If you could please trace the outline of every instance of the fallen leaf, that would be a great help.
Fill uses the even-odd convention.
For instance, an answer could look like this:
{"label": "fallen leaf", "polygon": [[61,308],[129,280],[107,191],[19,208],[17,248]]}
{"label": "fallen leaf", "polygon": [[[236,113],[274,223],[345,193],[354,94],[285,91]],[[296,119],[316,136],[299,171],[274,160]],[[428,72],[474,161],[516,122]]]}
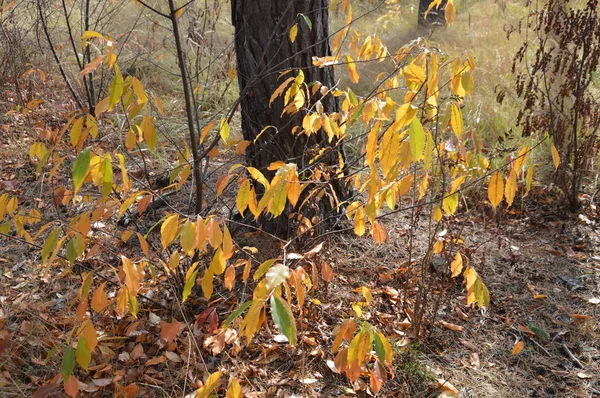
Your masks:
{"label": "fallen leaf", "polygon": [[593,317],[589,315],[577,314],[571,314],[571,316],[574,320],[578,321],[589,320],[587,319],[592,319]]}
{"label": "fallen leaf", "polygon": [[145,365],[147,366],[151,366],[166,362],[166,358],[165,357],[161,355],[161,356],[153,358],[147,361]]}
{"label": "fallen leaf", "polygon": [[600,304],[600,298],[592,298],[588,300],[589,303],[594,304]]}
{"label": "fallen leaf", "polygon": [[518,328],[520,331],[530,336],[531,337],[535,337],[536,335],[532,330],[525,326],[519,325]]}
{"label": "fallen leaf", "polygon": [[577,372],[577,376],[582,379],[588,379],[592,378],[592,376],[588,374],[583,372],[579,372],[578,374]]}
{"label": "fallen leaf", "polygon": [[113,379],[111,378],[102,378],[100,379],[92,379],[92,383],[99,387],[103,387],[107,386],[111,384]]}
{"label": "fallen leaf", "polygon": [[166,351],[164,355],[171,361],[176,363],[180,363],[184,361],[182,359],[176,352]]}
{"label": "fallen leaf", "polygon": [[177,335],[178,335],[181,323],[177,321],[170,323],[164,322],[166,321],[161,321],[160,324],[161,327],[160,338],[165,340],[168,343],[172,342]]}
{"label": "fallen leaf", "polygon": [[518,340],[513,346],[512,351],[512,355],[517,355],[523,350],[524,346],[524,342],[522,340]]}
{"label": "fallen leaf", "polygon": [[441,321],[439,323],[446,328],[457,332],[464,332],[465,328],[462,326],[443,321]]}
{"label": "fallen leaf", "polygon": [[437,389],[442,392],[448,392],[453,394],[457,394],[455,395],[458,396],[459,392],[452,384],[443,379],[437,379]]}

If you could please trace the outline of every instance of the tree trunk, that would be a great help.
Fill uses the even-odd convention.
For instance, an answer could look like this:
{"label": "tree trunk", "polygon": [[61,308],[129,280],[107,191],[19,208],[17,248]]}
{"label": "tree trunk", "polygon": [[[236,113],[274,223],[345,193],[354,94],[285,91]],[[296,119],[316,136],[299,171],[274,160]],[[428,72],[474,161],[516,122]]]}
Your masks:
{"label": "tree trunk", "polygon": [[[283,114],[283,95],[269,104],[271,96],[285,79],[298,74],[297,70],[303,70],[306,83],[318,82],[331,89],[335,84],[332,67],[320,68],[312,66],[313,56],[322,57],[331,55],[328,39],[328,0],[232,0],[232,21],[235,27],[235,48],[237,56],[238,78],[241,100],[242,127],[244,139],[253,143],[247,148],[246,155],[248,164],[260,170],[270,179],[274,173],[266,169],[272,162],[281,160],[287,163],[296,163],[300,171],[310,167],[309,162],[321,148],[328,146],[335,147],[341,151],[341,142],[329,142],[323,130],[309,136],[301,133],[304,110],[293,115]],[[339,106],[335,97],[329,93],[324,96],[318,91],[307,99],[304,108],[309,108],[318,101],[322,103],[324,112],[329,113],[339,112]],[[329,165],[337,165],[339,160],[336,150],[331,150],[321,161]],[[341,181],[334,189],[339,200],[343,200],[348,196]],[[294,43],[290,41],[289,32],[294,23],[299,27]],[[293,70],[279,79],[280,72]],[[261,133],[266,126],[273,126]],[[310,21],[311,28],[304,17]]]}
{"label": "tree trunk", "polygon": [[445,18],[445,8],[448,0],[443,0],[439,6],[440,8],[434,7],[428,14],[426,19],[424,15],[429,6],[433,0],[419,0],[418,25],[424,27],[430,27],[433,25],[437,25],[446,26],[447,24]]}

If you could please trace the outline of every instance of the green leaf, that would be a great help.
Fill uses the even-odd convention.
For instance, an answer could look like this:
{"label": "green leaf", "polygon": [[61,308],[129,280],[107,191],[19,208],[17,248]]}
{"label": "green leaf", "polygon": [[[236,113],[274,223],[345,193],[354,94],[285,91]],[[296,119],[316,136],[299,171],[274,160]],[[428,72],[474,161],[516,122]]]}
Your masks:
{"label": "green leaf", "polygon": [[361,115],[364,109],[365,103],[366,102],[362,102],[353,112],[350,119],[350,124],[353,124]]}
{"label": "green leaf", "polygon": [[236,319],[249,307],[253,304],[253,300],[250,300],[240,305],[236,310],[231,313],[229,317],[225,320],[222,326],[224,329],[229,327],[232,322]]}
{"label": "green leaf", "polygon": [[67,246],[67,259],[70,263],[74,263],[75,259],[81,255],[82,255],[85,249],[85,245],[82,239],[76,236],[70,240]]}
{"label": "green leaf", "polygon": [[186,279],[183,291],[182,298],[182,302],[185,302],[191,293],[192,288],[194,287],[199,269],[198,267],[199,263],[197,261],[188,271],[186,275]]}
{"label": "green leaf", "polygon": [[312,30],[312,26],[313,26],[311,21],[310,18],[305,15],[301,13],[298,14],[302,17],[304,17],[303,18],[305,22],[309,28],[309,30]]}
{"label": "green leaf", "polygon": [[76,194],[80,189],[84,179],[88,172],[91,158],[91,154],[89,146],[80,153],[73,165],[73,173],[74,193]]}
{"label": "green leaf", "polygon": [[380,337],[377,333],[373,333],[374,341],[374,346],[375,350],[380,362],[383,364],[386,362],[386,352],[384,344]]}
{"label": "green leaf", "polygon": [[423,151],[425,147],[425,138],[426,136],[423,128],[418,118],[415,118],[411,123],[409,130],[409,142],[411,151],[413,155],[415,161],[419,161],[423,156]]}
{"label": "green leaf", "polygon": [[66,349],[62,359],[61,366],[61,374],[65,383],[72,373],[74,369],[75,365],[76,357],[75,351],[72,346],[69,345]]}
{"label": "green leaf", "polygon": [[129,304],[129,308],[130,312],[133,316],[137,318],[138,306],[138,302],[136,296],[132,294],[131,293],[129,289],[126,289],[128,294]]}
{"label": "green leaf", "polygon": [[59,236],[61,231],[61,227],[56,227],[48,236],[45,241],[42,248],[42,264],[46,263],[50,255],[56,246],[59,239]]}
{"label": "green leaf", "polygon": [[104,159],[101,166],[102,180],[102,197],[105,198],[109,195],[112,189],[113,178],[113,174],[111,158],[109,154],[107,154]]}
{"label": "green leaf", "polygon": [[271,313],[273,320],[280,332],[288,338],[290,345],[295,346],[297,342],[297,333],[295,321],[289,305],[284,301],[272,294],[270,301],[271,307]]}
{"label": "green leaf", "polygon": [[94,271],[90,271],[87,275],[82,287],[81,297],[83,298],[87,297],[88,294],[90,290],[94,275]]}
{"label": "green leaf", "polygon": [[7,234],[10,230],[11,226],[10,222],[7,221],[0,225],[0,233]]}
{"label": "green leaf", "polygon": [[81,367],[87,371],[89,365],[91,361],[91,352],[87,343],[84,337],[80,335],[78,342],[76,352],[76,356],[77,362]]}
{"label": "green leaf", "polygon": [[114,106],[120,102],[121,96],[123,92],[123,77],[117,64],[115,62],[114,67],[114,77],[109,89],[109,110],[111,110]]}

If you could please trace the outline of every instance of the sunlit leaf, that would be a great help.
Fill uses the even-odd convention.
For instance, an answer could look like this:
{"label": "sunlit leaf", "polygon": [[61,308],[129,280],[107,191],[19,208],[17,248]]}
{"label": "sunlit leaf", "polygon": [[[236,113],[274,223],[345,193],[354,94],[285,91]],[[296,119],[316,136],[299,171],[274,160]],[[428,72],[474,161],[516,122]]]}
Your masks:
{"label": "sunlit leaf", "polygon": [[488,198],[493,207],[496,208],[501,202],[503,198],[504,194],[504,183],[502,175],[500,171],[496,171],[492,176],[488,188]]}

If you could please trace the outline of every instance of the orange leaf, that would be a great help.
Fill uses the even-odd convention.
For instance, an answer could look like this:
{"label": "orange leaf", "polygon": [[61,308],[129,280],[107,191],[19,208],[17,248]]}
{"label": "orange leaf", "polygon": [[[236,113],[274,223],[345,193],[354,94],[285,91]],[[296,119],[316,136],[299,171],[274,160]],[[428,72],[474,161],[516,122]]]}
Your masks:
{"label": "orange leaf", "polygon": [[466,329],[462,326],[458,325],[443,321],[442,319],[439,323],[443,326],[448,329],[458,332],[462,332]]}
{"label": "orange leaf", "polygon": [[123,392],[127,398],[135,398],[138,392],[138,386],[135,384],[130,384],[124,388],[123,391]]}
{"label": "orange leaf", "polygon": [[593,317],[589,315],[577,314],[571,314],[571,316],[574,320],[579,321],[586,320],[594,318]]}
{"label": "orange leaf", "polygon": [[64,389],[66,394],[72,397],[74,397],[78,394],[79,390],[79,387],[77,379],[72,375],[70,375],[68,379],[64,382]]}
{"label": "orange leaf", "polygon": [[321,263],[321,278],[326,282],[331,282],[333,277],[333,272],[330,265],[326,262]]}
{"label": "orange leaf", "polygon": [[518,340],[513,346],[512,351],[512,355],[517,355],[523,350],[524,346],[524,342],[522,340]]}
{"label": "orange leaf", "polygon": [[105,58],[104,54],[96,57],[81,70],[79,77],[82,78],[86,75],[93,72],[94,71],[98,68],[104,59]]}
{"label": "orange leaf", "polygon": [[522,325],[518,325],[518,329],[522,332],[530,336],[530,337],[534,337],[537,335],[527,327]]}
{"label": "orange leaf", "polygon": [[108,297],[104,290],[106,283],[105,282],[99,286],[94,293],[92,299],[91,306],[94,311],[99,313],[103,311],[109,304]]}
{"label": "orange leaf", "polygon": [[233,288],[235,281],[235,267],[233,266],[229,266],[226,271],[224,277],[224,287],[231,291]]}

